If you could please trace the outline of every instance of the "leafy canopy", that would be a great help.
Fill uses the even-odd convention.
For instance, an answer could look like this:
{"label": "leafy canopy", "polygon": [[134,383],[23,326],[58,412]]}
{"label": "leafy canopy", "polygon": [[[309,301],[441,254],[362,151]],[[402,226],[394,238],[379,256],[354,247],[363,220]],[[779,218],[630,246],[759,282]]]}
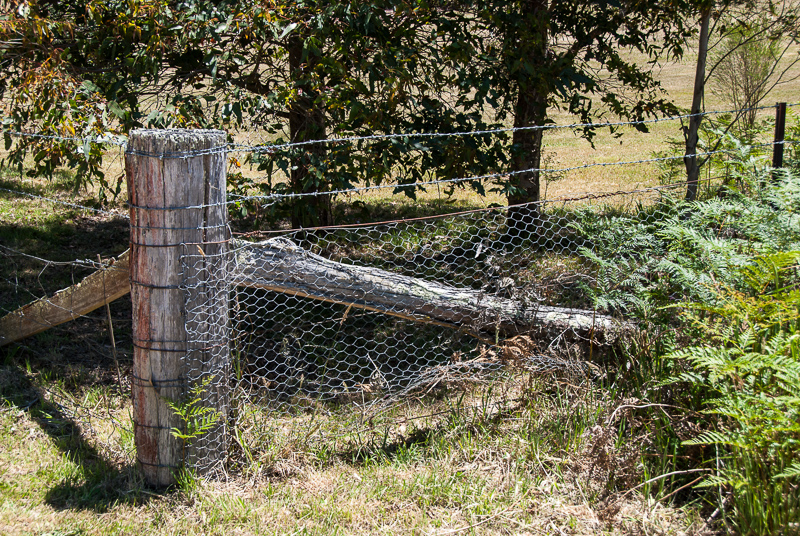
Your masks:
{"label": "leafy canopy", "polygon": [[[682,53],[681,2],[652,3],[633,0],[618,2],[508,2],[496,0],[431,1],[375,0],[277,2],[123,0],[67,2],[34,0],[3,16],[0,25],[0,65],[0,94],[4,99],[4,127],[64,136],[124,135],[131,127],[211,127],[258,132],[262,141],[277,142],[380,133],[473,130],[514,122],[517,126],[545,123],[549,106],[563,107],[585,122],[604,113],[636,119],[673,109],[660,94],[649,64],[640,65],[623,55],[633,50],[654,61],[666,53]],[[392,179],[405,185],[429,177],[448,178],[539,166],[527,153],[541,153],[541,136],[525,132],[511,139],[507,136],[369,142],[357,146],[329,145],[323,150],[282,150],[250,163],[269,173],[281,168],[295,191],[318,191]],[[51,173],[58,164],[77,167],[81,178],[102,177],[102,148],[90,144],[79,153],[60,140],[24,139],[15,144],[9,161],[20,165],[27,154],[36,154],[34,174]],[[503,189],[510,197],[522,190],[508,182]],[[259,184],[264,192],[288,186]]]}

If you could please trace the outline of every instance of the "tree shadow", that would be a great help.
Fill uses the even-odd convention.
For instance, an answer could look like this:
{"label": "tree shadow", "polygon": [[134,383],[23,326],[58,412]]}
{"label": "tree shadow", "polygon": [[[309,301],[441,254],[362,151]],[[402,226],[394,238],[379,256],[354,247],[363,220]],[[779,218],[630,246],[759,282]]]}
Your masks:
{"label": "tree shadow", "polygon": [[155,495],[147,490],[134,463],[121,464],[107,459],[88,440],[79,422],[67,415],[68,410],[51,399],[47,390],[37,387],[19,366],[6,366],[1,368],[4,381],[0,384],[0,405],[26,412],[50,439],[53,445],[61,451],[66,459],[77,465],[77,469],[45,493],[45,503],[59,510],[92,510],[101,514],[118,505],[143,505]]}

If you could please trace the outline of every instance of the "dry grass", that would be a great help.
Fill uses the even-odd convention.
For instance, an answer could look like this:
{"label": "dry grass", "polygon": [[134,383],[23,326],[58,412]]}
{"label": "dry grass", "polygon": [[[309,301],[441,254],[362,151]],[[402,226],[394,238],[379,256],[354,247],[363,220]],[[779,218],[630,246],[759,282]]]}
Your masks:
{"label": "dry grass", "polygon": [[505,388],[510,397],[501,414],[458,411],[424,421],[409,421],[384,448],[365,448],[358,452],[344,448],[334,456],[322,456],[321,444],[311,441],[296,442],[272,465],[250,475],[209,481],[184,481],[182,488],[167,494],[145,491],[129,462],[102,463],[86,453],[96,447],[100,455],[107,452],[86,433],[65,444],[44,429],[38,413],[11,407],[0,413],[0,487],[4,492],[0,511],[0,530],[4,534],[329,534],[633,534],[698,534],[702,523],[693,512],[635,494],[621,493],[641,480],[640,451],[629,444],[620,447],[615,440],[621,412],[610,422],[612,407],[601,391],[590,386],[553,388],[554,377],[522,377]]}

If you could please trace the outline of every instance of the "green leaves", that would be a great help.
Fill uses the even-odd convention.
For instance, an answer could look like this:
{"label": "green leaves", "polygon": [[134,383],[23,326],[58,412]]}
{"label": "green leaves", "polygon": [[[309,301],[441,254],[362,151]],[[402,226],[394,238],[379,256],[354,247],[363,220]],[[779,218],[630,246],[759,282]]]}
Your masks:
{"label": "green leaves", "polygon": [[280,35],[278,36],[278,40],[282,40],[290,34],[298,25],[298,23],[294,22],[285,26],[281,31]]}
{"label": "green leaves", "polygon": [[[546,12],[524,13],[521,6],[495,0],[462,0],[451,4],[381,0],[315,1],[269,4],[233,0],[222,2],[203,0],[174,4],[144,0],[89,0],[81,4],[34,1],[24,18],[19,13],[0,29],[0,39],[14,44],[0,52],[5,68],[0,71],[0,97],[8,98],[18,128],[54,133],[71,129],[86,136],[97,126],[98,131],[122,134],[138,126],[224,127],[230,130],[256,128],[291,141],[402,132],[472,130],[498,126],[514,116],[523,124],[547,120],[543,112],[521,118],[516,107],[520,90],[537,92],[536,106],[563,105],[582,118],[590,117],[592,96],[600,91],[592,61],[608,67],[611,74],[638,93],[652,90],[652,81],[621,62],[607,39],[634,47],[648,35],[644,23],[666,22],[664,13],[650,5],[645,11],[638,3],[615,5],[597,2],[578,10],[565,3],[543,3]],[[520,141],[500,136],[478,140],[428,140],[416,147],[376,144],[371,147],[349,147],[351,159],[320,149],[275,167],[325,171],[325,191],[345,184],[416,180],[429,173],[441,179],[478,175],[522,165],[519,155],[529,152]],[[549,45],[552,38],[579,40],[564,54]],[[77,87],[94,106],[58,106],[72,100]],[[17,159],[46,148],[22,144]],[[54,166],[69,164],[66,152],[57,154]],[[85,169],[90,181],[102,162],[98,161]],[[297,192],[304,180],[288,178]],[[284,153],[274,154],[275,159],[298,157]],[[619,113],[636,112],[619,103]],[[619,39],[619,27],[626,29],[624,42]],[[484,183],[468,183],[483,192]]]}
{"label": "green leaves", "polygon": [[119,119],[124,119],[126,113],[118,103],[114,101],[110,101],[108,104],[108,109]]}
{"label": "green leaves", "polygon": [[720,445],[728,452],[721,470],[707,485],[724,485],[732,488],[740,531],[761,534],[775,534],[799,518],[796,496],[785,496],[783,486],[796,486],[800,475],[800,337],[800,251],[758,256],[749,265],[739,269],[744,285],[738,290],[729,286],[717,287],[714,303],[687,303],[687,314],[705,342],[673,352],[669,358],[690,363],[695,375],[685,375],[675,380],[691,382],[706,389],[706,413],[715,416],[714,428],[685,443],[695,445]]}
{"label": "green leaves", "polygon": [[212,408],[204,405],[204,396],[214,378],[209,376],[191,388],[186,400],[166,400],[167,404],[180,419],[182,423],[182,428],[172,428],[171,432],[173,436],[184,441],[192,440],[212,430],[220,420],[221,414]]}

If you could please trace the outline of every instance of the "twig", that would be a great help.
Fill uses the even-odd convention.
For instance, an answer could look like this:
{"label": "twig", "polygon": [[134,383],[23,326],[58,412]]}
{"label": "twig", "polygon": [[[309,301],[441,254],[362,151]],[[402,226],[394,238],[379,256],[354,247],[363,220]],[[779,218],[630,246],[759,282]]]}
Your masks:
{"label": "twig", "polygon": [[8,407],[0,408],[0,412],[13,411],[11,410],[23,411],[27,410],[33,406],[37,402],[41,399],[37,396],[30,402],[23,406],[12,406],[14,405]]}
{"label": "twig", "polygon": [[709,469],[689,469],[691,470],[675,471],[658,476],[648,480],[630,489],[621,495],[619,498],[620,500],[632,492],[641,487],[659,480],[667,477],[672,476],[683,474],[695,473],[700,472],[709,472],[713,470]]}
{"label": "twig", "polygon": [[665,496],[660,498],[655,501],[654,508],[659,502],[664,500],[691,486],[698,482],[704,478],[704,476],[701,476],[689,483],[671,492]]}
{"label": "twig", "polygon": [[[709,525],[722,511],[726,505],[727,502],[731,495],[729,495],[723,499],[719,507],[712,512],[712,514],[705,520],[703,524],[698,531],[698,533],[703,533]],[[727,526],[727,522],[723,519],[723,523]]]}
{"label": "twig", "polygon": [[103,283],[103,291],[109,328],[110,337],[112,345],[112,355],[115,363],[120,393],[124,393],[122,381],[122,377],[119,364],[112,319],[109,303],[106,298],[106,292],[105,277],[106,267],[102,262],[100,254],[98,254],[98,261],[103,271],[103,275],[102,279]]}
{"label": "twig", "polygon": [[632,409],[642,409],[652,407],[658,407],[663,408],[665,407],[687,411],[694,413],[696,412],[687,408],[685,408],[673,405],[665,404],[651,403],[653,404],[635,405],[621,405],[616,408],[606,422],[606,425],[610,425],[613,421],[614,417],[619,410],[631,408]]}

